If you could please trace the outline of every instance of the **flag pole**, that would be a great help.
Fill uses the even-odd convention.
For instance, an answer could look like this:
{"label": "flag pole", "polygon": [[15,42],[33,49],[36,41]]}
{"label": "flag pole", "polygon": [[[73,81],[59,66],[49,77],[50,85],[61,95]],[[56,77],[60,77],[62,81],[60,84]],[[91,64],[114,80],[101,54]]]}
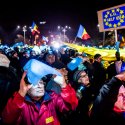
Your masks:
{"label": "flag pole", "polygon": [[117,30],[115,28],[115,42],[119,41],[118,40],[117,34]]}
{"label": "flag pole", "polygon": [[75,37],[74,42],[75,43],[77,38],[78,37]]}
{"label": "flag pole", "polygon": [[105,30],[103,33],[103,47],[105,43]]}

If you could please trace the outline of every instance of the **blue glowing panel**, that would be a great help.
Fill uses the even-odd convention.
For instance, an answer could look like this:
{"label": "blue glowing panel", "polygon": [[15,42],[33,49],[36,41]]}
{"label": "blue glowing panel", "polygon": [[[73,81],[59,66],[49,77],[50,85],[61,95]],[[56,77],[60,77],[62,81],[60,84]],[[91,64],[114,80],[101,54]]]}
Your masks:
{"label": "blue glowing panel", "polygon": [[121,6],[123,7],[119,7],[104,11],[103,12],[102,14],[103,18],[103,23],[104,29],[115,28],[116,28],[120,27],[125,26],[125,6]]}
{"label": "blue glowing panel", "polygon": [[77,57],[75,58],[70,62],[67,64],[68,69],[70,69],[72,71],[76,69],[82,62],[83,60],[81,58]]}

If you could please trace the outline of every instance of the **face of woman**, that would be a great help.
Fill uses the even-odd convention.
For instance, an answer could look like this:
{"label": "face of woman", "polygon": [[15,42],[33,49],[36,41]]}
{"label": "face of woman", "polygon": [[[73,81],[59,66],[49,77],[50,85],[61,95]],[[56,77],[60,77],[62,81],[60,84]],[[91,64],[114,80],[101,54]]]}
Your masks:
{"label": "face of woman", "polygon": [[82,72],[78,81],[78,83],[81,83],[85,86],[89,86],[90,83],[88,75],[87,76],[86,72]]}
{"label": "face of woman", "polygon": [[46,59],[46,61],[50,64],[54,63],[55,61],[55,55],[49,55]]}
{"label": "face of woman", "polygon": [[44,97],[45,92],[44,83],[42,80],[40,80],[37,85],[31,87],[28,91],[28,93],[32,99],[33,98],[35,100],[39,100],[43,95]]}
{"label": "face of woman", "polygon": [[122,85],[119,90],[119,92],[117,97],[117,101],[115,103],[115,107],[116,107],[121,110],[124,110],[125,112],[125,87]]}

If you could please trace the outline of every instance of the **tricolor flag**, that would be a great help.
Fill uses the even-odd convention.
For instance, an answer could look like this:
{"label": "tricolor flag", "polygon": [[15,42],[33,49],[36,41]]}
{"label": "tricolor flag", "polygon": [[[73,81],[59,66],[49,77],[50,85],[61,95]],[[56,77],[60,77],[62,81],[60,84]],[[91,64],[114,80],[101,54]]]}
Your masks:
{"label": "tricolor flag", "polygon": [[34,35],[36,33],[40,34],[40,30],[39,32],[38,27],[35,22],[33,22],[31,28],[32,35]]}
{"label": "tricolor flag", "polygon": [[89,34],[86,32],[85,28],[81,25],[80,24],[79,29],[77,35],[78,38],[80,38],[84,40],[86,40],[90,38]]}

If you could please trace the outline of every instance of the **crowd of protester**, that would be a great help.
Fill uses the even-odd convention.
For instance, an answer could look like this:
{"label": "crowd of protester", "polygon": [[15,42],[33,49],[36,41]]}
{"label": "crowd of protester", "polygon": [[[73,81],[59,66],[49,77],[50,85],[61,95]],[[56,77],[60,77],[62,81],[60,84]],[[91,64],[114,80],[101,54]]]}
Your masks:
{"label": "crowd of protester", "polygon": [[[30,46],[18,46],[13,48],[9,47],[1,47],[0,50],[0,124],[3,125],[48,125],[89,125],[92,123],[98,125],[102,124],[125,125],[125,62],[121,60],[120,53],[116,51],[116,61],[111,62],[109,66],[105,68],[102,63],[102,58],[101,54],[97,53],[91,59],[87,54],[83,53],[79,53],[78,51],[67,46],[62,46],[57,49],[51,46],[47,46],[40,50],[40,52],[34,49]],[[36,60],[40,63],[44,64],[54,69],[61,74],[62,78],[56,81],[53,79],[57,76],[54,74],[48,74],[42,77],[40,81],[34,84],[32,83],[27,83],[25,79],[27,75],[27,71],[23,70],[27,63],[32,60],[34,61]],[[38,69],[36,64],[36,70],[42,70],[45,68]],[[36,79],[34,75],[32,79]],[[43,72],[47,72],[46,70]]]}

